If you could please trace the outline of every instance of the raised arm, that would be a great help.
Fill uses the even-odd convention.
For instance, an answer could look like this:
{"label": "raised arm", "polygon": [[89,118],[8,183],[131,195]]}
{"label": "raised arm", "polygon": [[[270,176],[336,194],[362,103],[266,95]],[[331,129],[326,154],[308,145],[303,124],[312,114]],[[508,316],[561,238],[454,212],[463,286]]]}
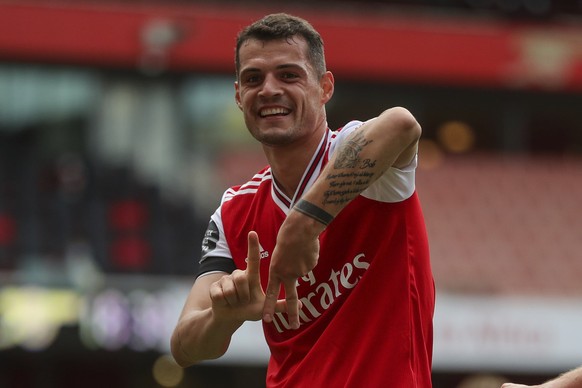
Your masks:
{"label": "raised arm", "polygon": [[390,167],[403,167],[409,164],[416,154],[418,141],[421,134],[420,126],[410,112],[403,108],[397,107],[385,111],[375,119],[367,122],[353,132],[338,148],[316,182],[291,211],[280,229],[270,265],[270,272],[263,319],[271,323],[280,287],[284,287],[290,324],[295,328],[300,327],[298,314],[299,304],[295,287],[297,279],[310,271],[317,263],[319,249],[318,236],[332,219],[352,200],[366,189]]}
{"label": "raised arm", "polygon": [[219,273],[206,275],[197,279],[191,290],[171,339],[171,349],[173,357],[179,365],[185,367],[206,359],[214,359],[223,355],[228,348],[232,335],[247,320],[256,321],[261,319],[265,296],[260,285],[260,274],[259,270],[260,252],[258,236],[255,232],[250,232],[248,238],[248,245],[247,268],[243,270],[236,270],[231,274]]}

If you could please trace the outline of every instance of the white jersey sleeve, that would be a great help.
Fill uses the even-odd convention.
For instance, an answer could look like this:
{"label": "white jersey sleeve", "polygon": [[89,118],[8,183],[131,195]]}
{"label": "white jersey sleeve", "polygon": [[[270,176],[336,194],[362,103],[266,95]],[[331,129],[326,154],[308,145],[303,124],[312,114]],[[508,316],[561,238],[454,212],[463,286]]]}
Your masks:
{"label": "white jersey sleeve", "polygon": [[198,276],[202,276],[208,274],[218,272],[231,272],[234,268],[234,263],[232,259],[232,255],[226,240],[223,225],[221,213],[224,195],[221,204],[211,217],[210,221],[202,242],[202,249],[200,263],[200,270]]}
{"label": "white jersey sleeve", "polygon": [[200,262],[202,262],[209,257],[220,257],[233,258],[225,238],[221,215],[221,207],[219,207],[211,217],[209,224],[202,243],[202,254]]}

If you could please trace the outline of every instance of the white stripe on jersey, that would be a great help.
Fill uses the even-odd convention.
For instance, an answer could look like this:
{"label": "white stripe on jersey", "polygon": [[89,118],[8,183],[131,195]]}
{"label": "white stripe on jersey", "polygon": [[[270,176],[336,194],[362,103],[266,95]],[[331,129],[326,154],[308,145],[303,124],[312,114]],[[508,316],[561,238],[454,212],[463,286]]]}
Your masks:
{"label": "white stripe on jersey", "polygon": [[236,189],[230,188],[226,191],[223,198],[223,202],[226,202],[232,199],[238,195],[252,194],[256,193],[260,185],[264,182],[272,179],[271,171],[270,168],[261,173],[255,174],[251,180],[237,188]]}

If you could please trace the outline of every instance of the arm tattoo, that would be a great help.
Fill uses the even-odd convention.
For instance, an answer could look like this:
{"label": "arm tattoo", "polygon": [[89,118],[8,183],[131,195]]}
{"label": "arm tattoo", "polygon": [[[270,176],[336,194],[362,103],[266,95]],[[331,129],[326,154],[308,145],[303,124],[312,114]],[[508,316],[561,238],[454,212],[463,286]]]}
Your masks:
{"label": "arm tattoo", "polygon": [[365,147],[373,141],[365,138],[364,133],[360,131],[356,133],[337,151],[338,153],[334,163],[334,171],[328,174],[325,178],[328,183],[330,188],[324,192],[324,197],[323,204],[329,204],[342,205],[352,200],[370,185],[374,176],[373,168],[376,164],[376,160],[366,159],[361,159],[360,154]]}
{"label": "arm tattoo", "polygon": [[356,168],[360,162],[359,155],[366,145],[367,145],[373,141],[365,139],[364,134],[360,131],[354,134],[353,138],[347,139],[345,144],[338,150],[338,155],[334,163],[334,167],[337,169],[348,168]]}

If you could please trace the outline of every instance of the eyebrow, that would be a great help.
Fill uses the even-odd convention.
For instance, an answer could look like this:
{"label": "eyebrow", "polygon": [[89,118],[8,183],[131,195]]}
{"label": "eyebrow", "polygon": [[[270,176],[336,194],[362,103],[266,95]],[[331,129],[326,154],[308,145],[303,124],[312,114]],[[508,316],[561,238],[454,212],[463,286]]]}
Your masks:
{"label": "eyebrow", "polygon": [[[299,70],[304,73],[308,73],[306,72],[308,71],[301,66],[297,64],[291,63],[287,63],[289,64],[282,64],[275,67],[276,70],[295,69]],[[243,68],[240,73],[242,75],[249,73],[259,73],[263,71],[259,68],[253,67],[249,67],[251,68]]]}

